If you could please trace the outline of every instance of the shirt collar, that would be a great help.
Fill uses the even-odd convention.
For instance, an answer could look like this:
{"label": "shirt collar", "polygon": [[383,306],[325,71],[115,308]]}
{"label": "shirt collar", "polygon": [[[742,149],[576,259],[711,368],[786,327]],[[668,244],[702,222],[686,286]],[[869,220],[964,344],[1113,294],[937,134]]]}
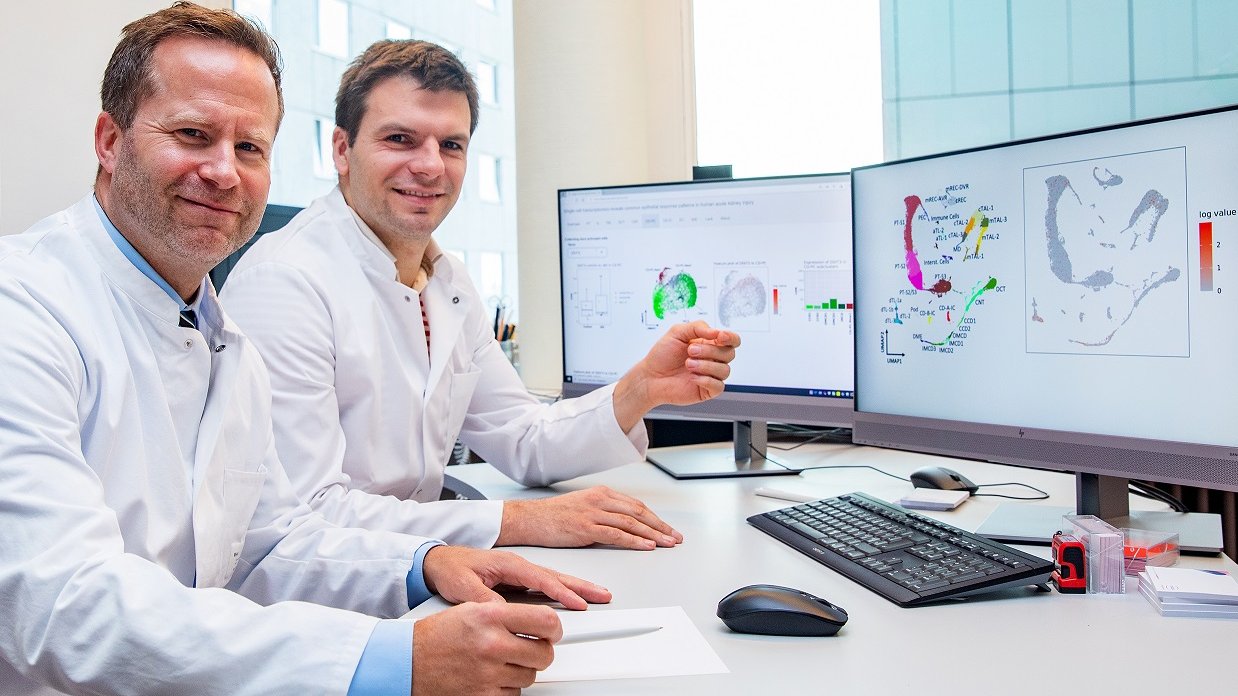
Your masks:
{"label": "shirt collar", "polygon": [[[120,232],[107,216],[98,201],[96,196],[92,196],[92,201],[99,218],[104,228],[115,245],[130,262],[149,279],[153,281],[175,301],[181,310],[190,309],[198,312],[205,293],[204,288],[200,286],[191,304],[186,304],[176,291],[155,270],[149,263]],[[203,286],[207,282],[204,277]]]}
{"label": "shirt collar", "polygon": [[[419,269],[417,277],[412,285],[413,290],[421,292],[429,282],[429,275],[427,271],[427,266],[432,268],[442,256],[443,253],[434,239],[430,239],[424,253],[429,260],[428,264],[423,262]],[[363,236],[379,248],[382,252],[393,264],[397,263],[396,257],[352,207],[345,202],[345,206],[361,231]],[[397,269],[395,281],[399,282]]]}

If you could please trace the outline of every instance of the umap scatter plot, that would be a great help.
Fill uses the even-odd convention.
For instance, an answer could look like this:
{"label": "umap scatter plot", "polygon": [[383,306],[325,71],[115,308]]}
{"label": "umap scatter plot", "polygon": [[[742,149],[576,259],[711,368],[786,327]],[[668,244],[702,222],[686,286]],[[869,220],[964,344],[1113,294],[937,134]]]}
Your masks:
{"label": "umap scatter plot", "polygon": [[764,284],[754,275],[737,271],[730,271],[723,282],[718,301],[718,313],[720,322],[725,326],[730,327],[736,319],[764,314],[766,307],[766,290]]}
{"label": "umap scatter plot", "polygon": [[1176,356],[1188,355],[1186,312],[1173,310],[1186,305],[1182,269],[1186,267],[1184,155],[1182,149],[1170,149],[1025,169],[1025,198],[1027,207],[1028,297],[1028,348],[1040,352],[1076,352]]}
{"label": "umap scatter plot", "polygon": [[692,308],[696,305],[698,292],[695,279],[690,275],[684,272],[671,273],[671,269],[665,267],[659,274],[658,280],[654,290],[652,302],[655,315],[659,319],[665,319],[668,313]]}

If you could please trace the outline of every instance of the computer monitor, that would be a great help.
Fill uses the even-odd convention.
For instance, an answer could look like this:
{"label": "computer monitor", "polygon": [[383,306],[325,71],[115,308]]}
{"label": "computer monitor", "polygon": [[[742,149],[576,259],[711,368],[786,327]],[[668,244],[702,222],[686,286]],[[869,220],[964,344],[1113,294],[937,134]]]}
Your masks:
{"label": "computer monitor", "polygon": [[784,474],[797,472],[793,456],[765,457],[765,424],[769,421],[818,426],[850,426],[853,407],[851,234],[849,173],[565,189],[558,192],[560,236],[565,397],[578,396],[615,381],[640,360],[672,324],[700,319],[740,334],[742,343],[723,394],[694,406],[659,406],[652,416],[736,421],[734,446],[652,454],[650,460],[676,478]]}
{"label": "computer monitor", "polygon": [[[1180,532],[1184,551],[1221,548],[1219,516],[1128,512],[1127,480],[1136,479],[1238,491],[1238,281],[1238,216],[1238,106],[864,167],[853,170],[857,325],[855,442],[1078,474],[1078,513],[1097,514],[1122,526],[1168,527]],[[1061,509],[1022,505],[1005,505],[978,531],[1003,541],[1042,541],[1062,526]]]}

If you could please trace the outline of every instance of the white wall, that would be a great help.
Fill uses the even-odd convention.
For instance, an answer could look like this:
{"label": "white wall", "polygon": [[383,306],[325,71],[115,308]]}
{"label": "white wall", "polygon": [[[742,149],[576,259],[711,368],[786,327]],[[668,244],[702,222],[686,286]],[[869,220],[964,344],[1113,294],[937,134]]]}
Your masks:
{"label": "white wall", "polygon": [[524,381],[534,389],[553,389],[562,384],[562,360],[556,193],[559,188],[689,179],[695,159],[695,102],[692,84],[691,1],[685,0],[515,0],[514,11],[515,31],[518,247],[520,302],[518,335]]}
{"label": "white wall", "polygon": [[[41,218],[71,204],[90,190],[97,165],[93,147],[93,126],[100,107],[99,88],[103,72],[124,24],[169,4],[172,0],[9,0],[0,4],[0,95],[0,191],[0,234],[19,233]],[[200,4],[219,7],[231,5],[227,0],[198,0]]]}

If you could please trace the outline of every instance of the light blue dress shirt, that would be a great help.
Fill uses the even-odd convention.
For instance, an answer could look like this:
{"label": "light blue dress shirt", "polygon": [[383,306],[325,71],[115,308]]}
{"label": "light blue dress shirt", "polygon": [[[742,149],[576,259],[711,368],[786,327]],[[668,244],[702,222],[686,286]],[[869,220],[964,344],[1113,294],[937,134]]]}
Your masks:
{"label": "light blue dress shirt", "polygon": [[[385,620],[379,622],[372,632],[356,669],[348,691],[348,696],[406,696],[412,692],[412,621]],[[166,292],[179,306],[180,310],[192,310],[198,314],[205,293],[204,289],[208,280],[204,278],[192,304],[187,304],[118,230],[94,198],[95,209],[103,226],[119,250],[134,266]],[[415,553],[411,569],[406,576],[406,590],[410,609],[432,596],[425,583],[421,570],[426,552],[441,543],[431,541],[421,545]]]}

